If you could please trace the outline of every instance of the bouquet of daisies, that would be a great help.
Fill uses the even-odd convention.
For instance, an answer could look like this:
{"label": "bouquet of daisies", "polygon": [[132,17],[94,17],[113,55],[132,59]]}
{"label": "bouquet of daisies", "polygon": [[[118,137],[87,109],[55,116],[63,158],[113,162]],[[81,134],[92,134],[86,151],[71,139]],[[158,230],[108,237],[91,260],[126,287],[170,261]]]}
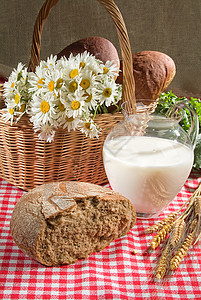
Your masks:
{"label": "bouquet of daisies", "polygon": [[116,65],[109,61],[104,64],[89,53],[85,52],[76,56],[71,55],[68,59],[64,57],[58,60],[56,56],[51,56],[45,61],[41,61],[39,66],[36,67],[35,72],[28,72],[26,68],[20,62],[16,68],[11,74],[8,80],[4,85],[4,93],[6,105],[5,113],[4,117],[6,121],[17,122],[25,113],[30,116],[30,120],[33,124],[33,129],[37,132],[40,139],[50,142],[54,139],[55,132],[59,127],[68,130],[79,130],[92,138],[98,137],[100,130],[94,122],[94,118],[97,113],[106,112],[109,106],[117,104],[121,98],[121,85],[115,84],[115,79],[118,73],[118,69]]}

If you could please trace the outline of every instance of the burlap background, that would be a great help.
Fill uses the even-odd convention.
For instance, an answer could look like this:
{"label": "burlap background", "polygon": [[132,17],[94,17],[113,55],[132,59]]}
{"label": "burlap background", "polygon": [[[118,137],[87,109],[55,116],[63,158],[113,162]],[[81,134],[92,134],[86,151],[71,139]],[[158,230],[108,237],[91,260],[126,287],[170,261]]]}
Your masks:
{"label": "burlap background", "polygon": [[[116,3],[122,12],[128,31],[133,52],[144,50],[155,50],[163,52],[167,54],[173,58],[177,67],[177,73],[173,82],[170,87],[176,94],[189,96],[190,95],[201,97],[201,36],[200,32],[201,26],[201,0],[116,0]],[[119,50],[117,37],[114,25],[102,6],[95,0],[60,0],[49,16],[43,31],[42,40],[41,58],[44,59],[51,54],[56,54],[69,44],[79,39],[89,36],[103,36],[112,41]],[[30,48],[34,23],[39,10],[43,3],[43,0],[36,0],[32,1],[28,0],[1,0],[0,13],[0,74],[9,75],[11,68],[16,67],[18,62],[28,63],[30,55]]]}

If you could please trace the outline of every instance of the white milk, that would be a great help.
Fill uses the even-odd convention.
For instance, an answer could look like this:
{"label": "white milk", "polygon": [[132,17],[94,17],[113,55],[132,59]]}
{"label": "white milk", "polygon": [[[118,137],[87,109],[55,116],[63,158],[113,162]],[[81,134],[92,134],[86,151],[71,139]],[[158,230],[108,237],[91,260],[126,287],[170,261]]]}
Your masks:
{"label": "white milk", "polygon": [[133,204],[138,213],[152,214],[160,212],[177,194],[180,190],[185,182],[191,170],[193,161],[193,150],[175,141],[155,137],[137,136],[123,136],[106,142],[103,149],[103,154],[105,170],[112,188],[128,198]]}

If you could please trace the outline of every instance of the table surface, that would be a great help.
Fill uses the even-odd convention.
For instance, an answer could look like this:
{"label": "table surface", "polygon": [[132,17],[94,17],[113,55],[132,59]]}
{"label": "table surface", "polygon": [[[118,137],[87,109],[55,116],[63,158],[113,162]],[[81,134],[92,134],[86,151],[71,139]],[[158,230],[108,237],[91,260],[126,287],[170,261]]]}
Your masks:
{"label": "table surface", "polygon": [[[127,235],[113,242],[101,252],[90,255],[88,259],[79,261],[73,265],[58,267],[46,267],[31,259],[22,252],[15,244],[10,234],[9,227],[10,220],[13,208],[18,199],[23,195],[23,191],[0,179],[0,299],[94,299],[122,299],[193,299],[201,299],[201,243],[199,242],[190,250],[188,255],[181,263],[179,268],[173,274],[161,281],[156,280],[153,275],[154,270],[156,266],[156,259],[160,254],[160,248],[150,253],[148,250],[149,244],[153,235],[149,234],[142,234],[143,230],[157,221],[163,218],[169,213],[179,209],[197,187],[201,181],[200,176],[193,176],[193,178],[189,178],[179,194],[159,217],[159,218],[146,220],[138,219],[136,224]],[[137,252],[136,256],[131,254],[134,248]]]}

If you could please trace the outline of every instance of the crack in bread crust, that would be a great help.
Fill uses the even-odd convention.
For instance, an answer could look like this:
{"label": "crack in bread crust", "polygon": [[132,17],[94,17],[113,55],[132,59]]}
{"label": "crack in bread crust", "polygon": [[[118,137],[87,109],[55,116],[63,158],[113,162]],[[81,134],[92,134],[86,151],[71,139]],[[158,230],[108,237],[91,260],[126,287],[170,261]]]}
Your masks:
{"label": "crack in bread crust", "polygon": [[62,215],[60,214],[47,220],[46,221],[46,225],[44,229],[41,233],[40,240],[37,250],[40,256],[40,259],[47,265],[53,265],[70,264],[75,262],[79,259],[86,258],[90,254],[96,251],[100,251],[106,247],[112,241],[127,233],[130,229],[131,224],[130,220],[132,219],[128,212],[129,210],[129,202],[119,201],[115,202],[115,205],[109,201],[102,201],[95,197],[93,198],[89,198],[76,201],[77,205]]}
{"label": "crack in bread crust", "polygon": [[78,182],[61,182],[59,183],[51,183],[40,186],[23,195],[18,201],[13,211],[10,226],[12,236],[15,242],[23,252],[45,265],[57,265],[73,263],[79,259],[85,258],[90,254],[94,252],[99,251],[106,247],[111,241],[124,235],[134,226],[136,218],[135,210],[129,200],[117,193],[107,188],[88,183]]}

